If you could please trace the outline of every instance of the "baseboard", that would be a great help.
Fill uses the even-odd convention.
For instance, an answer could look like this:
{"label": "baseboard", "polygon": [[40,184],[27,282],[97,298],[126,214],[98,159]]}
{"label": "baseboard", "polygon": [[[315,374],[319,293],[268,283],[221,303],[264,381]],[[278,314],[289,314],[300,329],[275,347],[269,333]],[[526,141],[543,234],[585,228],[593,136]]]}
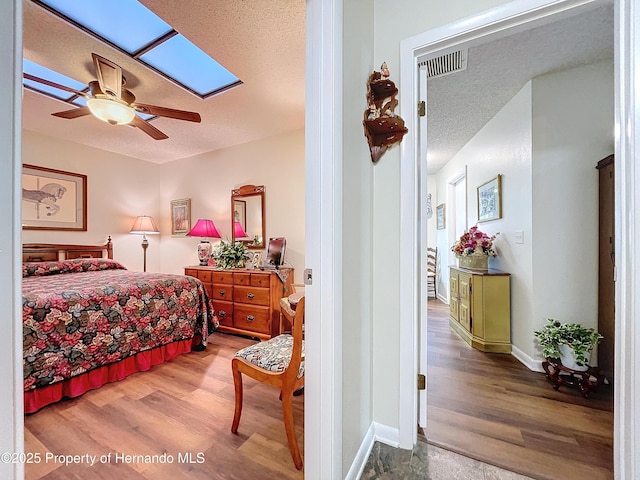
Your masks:
{"label": "baseboard", "polygon": [[374,441],[379,441],[393,447],[398,448],[400,443],[399,440],[399,430],[379,423],[373,422],[374,430]]}
{"label": "baseboard", "polygon": [[544,373],[544,369],[542,367],[542,360],[535,359],[531,357],[518,348],[512,345],[512,349],[511,354],[530,370]]}
{"label": "baseboard", "polygon": [[361,476],[370,454],[375,440],[375,433],[374,435],[375,428],[374,423],[372,423],[365,435],[359,449],[345,478],[345,480],[358,480]]}
{"label": "baseboard", "polygon": [[369,457],[375,441],[379,441],[395,448],[399,448],[399,430],[376,422],[372,422],[365,436],[346,476],[344,480],[358,480],[361,476],[365,466]]}
{"label": "baseboard", "polygon": [[436,296],[439,300],[448,305],[449,303],[448,298],[444,296],[440,295],[442,294],[437,294]]}

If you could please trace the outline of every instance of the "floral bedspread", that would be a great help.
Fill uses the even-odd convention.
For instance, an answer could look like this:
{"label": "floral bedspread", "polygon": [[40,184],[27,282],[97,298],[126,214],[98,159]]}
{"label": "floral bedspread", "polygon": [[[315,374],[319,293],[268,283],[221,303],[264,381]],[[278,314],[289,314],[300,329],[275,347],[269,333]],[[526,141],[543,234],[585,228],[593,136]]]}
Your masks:
{"label": "floral bedspread", "polygon": [[59,262],[28,263],[23,266],[23,287],[24,387],[25,391],[52,384],[149,349],[173,342],[192,338],[197,335],[202,336],[202,349],[206,346],[207,337],[218,325],[202,282],[192,277],[180,275],[130,272],[117,262],[103,259],[82,259]]}

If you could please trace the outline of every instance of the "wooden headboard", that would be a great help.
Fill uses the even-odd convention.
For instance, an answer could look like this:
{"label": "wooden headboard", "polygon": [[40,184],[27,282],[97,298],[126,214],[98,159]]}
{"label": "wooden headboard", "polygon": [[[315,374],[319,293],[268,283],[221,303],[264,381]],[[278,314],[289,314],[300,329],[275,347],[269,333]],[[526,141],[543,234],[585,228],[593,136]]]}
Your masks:
{"label": "wooden headboard", "polygon": [[23,244],[22,262],[55,261],[80,258],[104,258],[113,259],[113,248],[110,235],[106,244],[102,245],[79,245],[57,244],[45,244],[31,243]]}

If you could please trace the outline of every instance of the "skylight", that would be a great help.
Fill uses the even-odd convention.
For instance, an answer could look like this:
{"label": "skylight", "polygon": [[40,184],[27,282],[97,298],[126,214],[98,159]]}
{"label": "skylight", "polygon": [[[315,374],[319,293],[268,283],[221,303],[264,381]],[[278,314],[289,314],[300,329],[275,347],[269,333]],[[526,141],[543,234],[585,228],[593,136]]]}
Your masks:
{"label": "skylight", "polygon": [[106,43],[137,60],[201,98],[206,98],[243,83],[239,79],[185,37],[181,35],[154,13],[136,0],[119,0],[115,2],[104,2],[104,0],[32,0],[32,1]]}

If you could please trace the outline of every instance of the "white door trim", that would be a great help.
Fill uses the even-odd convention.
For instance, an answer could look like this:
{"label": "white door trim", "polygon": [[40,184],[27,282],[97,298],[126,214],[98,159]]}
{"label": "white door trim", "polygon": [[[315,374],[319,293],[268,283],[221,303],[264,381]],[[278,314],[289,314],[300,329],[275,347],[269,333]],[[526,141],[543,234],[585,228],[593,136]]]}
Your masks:
{"label": "white door trim", "polygon": [[[0,178],[0,200],[3,207],[0,211],[0,266],[2,273],[0,280],[0,309],[3,313],[0,341],[0,362],[4,367],[0,375],[0,381],[3,386],[0,395],[0,411],[8,413],[0,419],[0,451],[10,453],[19,453],[24,451],[22,336],[21,273],[21,186],[22,64],[22,2],[17,0],[0,2],[0,36],[3,46],[0,52],[0,63],[4,71],[13,73],[0,76],[0,145],[4,154],[0,160],[0,164],[3,174]],[[0,461],[0,478],[21,479],[24,475],[24,466],[21,462]]]}
{"label": "white door trim", "polygon": [[305,287],[306,305],[305,323],[306,327],[305,353],[306,357],[305,388],[305,478],[322,480],[343,478],[342,469],[342,304],[341,300],[342,174],[342,0],[307,0],[306,47],[305,184],[305,266],[313,270],[313,285]]}
{"label": "white door trim", "polygon": [[[635,85],[640,79],[640,34],[636,26],[640,26],[640,0],[616,0],[616,201],[619,207],[616,211],[616,242],[618,277],[616,288],[616,365],[614,445],[614,463],[616,479],[640,479],[640,416],[635,415],[637,400],[640,396],[640,377],[634,368],[640,355],[640,329],[636,325],[640,318],[640,302],[635,302],[640,284],[640,271],[635,252],[640,251],[640,236],[634,235],[640,228],[636,204],[640,204],[640,189],[633,188],[640,183],[640,169],[635,169],[635,158],[640,158],[640,114],[640,101],[635,95]],[[415,106],[418,100],[417,59],[421,56],[514,28],[521,28],[532,22],[544,21],[550,17],[593,2],[589,0],[515,0],[495,8],[404,40],[400,44],[400,114],[405,120],[409,131],[401,146],[401,196],[400,283],[400,344],[408,346],[400,352],[400,398],[399,435],[401,448],[410,448],[417,439],[417,395],[415,387],[419,351],[416,344],[419,318],[417,308],[419,301],[416,285],[420,285],[416,255],[420,250],[418,231],[415,225],[419,190],[417,182],[418,165]]]}

